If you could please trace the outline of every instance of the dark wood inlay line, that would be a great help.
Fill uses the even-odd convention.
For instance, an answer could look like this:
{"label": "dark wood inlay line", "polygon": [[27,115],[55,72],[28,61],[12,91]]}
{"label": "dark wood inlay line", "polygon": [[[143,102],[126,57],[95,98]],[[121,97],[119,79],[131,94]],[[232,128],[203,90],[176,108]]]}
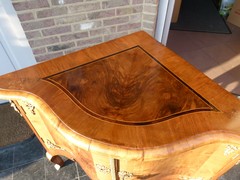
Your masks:
{"label": "dark wood inlay line", "polygon": [[208,101],[204,98],[198,93],[187,84],[172,72],[165,66],[161,63],[153,56],[140,46],[138,47],[140,48],[154,60],[159,64],[167,71],[178,80],[183,84],[186,86],[193,92],[197,95],[206,103],[213,108],[214,111],[220,111]]}
{"label": "dark wood inlay line", "polygon": [[64,71],[62,71],[58,73],[53,74],[43,78],[44,80],[48,80],[50,78],[59,74],[62,74],[73,70],[79,68],[79,67],[84,66],[100,61],[112,56],[122,53],[129,50],[133,49],[137,47],[141,47],[138,45],[136,46],[134,46],[130,48],[123,50],[107,56],[105,56],[101,58],[88,62],[72,68],[68,69]]}
{"label": "dark wood inlay line", "polygon": [[190,87],[139,45],[96,60],[44,78],[47,81],[55,85],[62,90],[82,109],[86,112],[100,119],[110,122],[128,125],[147,125],[164,121],[178,116],[201,111],[218,111],[217,108],[207,101],[199,94]]}

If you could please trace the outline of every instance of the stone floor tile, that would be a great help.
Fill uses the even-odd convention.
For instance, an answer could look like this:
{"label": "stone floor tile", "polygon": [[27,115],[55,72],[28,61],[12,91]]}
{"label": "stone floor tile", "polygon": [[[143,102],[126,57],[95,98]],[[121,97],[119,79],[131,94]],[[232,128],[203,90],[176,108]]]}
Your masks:
{"label": "stone floor tile", "polygon": [[239,39],[240,35],[240,28],[235,26],[228,23],[229,26],[232,31],[232,34],[216,34],[212,33],[190,32],[186,32],[170,30],[169,35],[167,47],[178,53],[181,56],[187,61],[192,64],[210,78],[216,82],[228,91],[236,94],[240,94],[240,86],[239,65],[240,43]]}
{"label": "stone floor tile", "polygon": [[34,162],[17,167],[13,169],[13,180],[45,180],[44,162],[44,158],[43,158],[39,160]]}
{"label": "stone floor tile", "polygon": [[43,157],[45,151],[42,146],[38,139],[35,137],[29,141],[25,143],[19,145],[15,147],[14,154],[14,167],[20,166],[37,160]]}
{"label": "stone floor tile", "polygon": [[239,171],[240,167],[240,163],[239,165],[237,165],[233,167],[227,172],[218,179],[219,180],[238,180],[240,179],[240,175]]}
{"label": "stone floor tile", "polygon": [[78,175],[79,176],[85,176],[86,174],[79,164],[77,163],[75,163],[76,169],[77,167]]}
{"label": "stone floor tile", "polygon": [[81,176],[80,179],[81,180],[91,180],[86,174],[85,176]]}
{"label": "stone floor tile", "polygon": [[0,180],[13,180],[13,169],[7,169],[9,170],[1,171],[0,174]]}
{"label": "stone floor tile", "polygon": [[13,149],[15,148],[8,148],[5,150],[1,150],[0,153],[0,172],[8,169],[13,168]]}
{"label": "stone floor tile", "polygon": [[51,162],[46,158],[44,158],[44,168],[45,170],[46,180],[72,180],[77,178],[78,176],[76,167],[74,163],[74,162],[70,161],[72,162],[65,163],[65,165],[57,171],[54,167],[54,164]]}

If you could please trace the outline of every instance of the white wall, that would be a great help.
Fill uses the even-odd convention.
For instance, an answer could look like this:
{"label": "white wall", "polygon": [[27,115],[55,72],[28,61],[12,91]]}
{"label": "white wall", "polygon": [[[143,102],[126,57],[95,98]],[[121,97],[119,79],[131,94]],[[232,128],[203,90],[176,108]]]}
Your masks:
{"label": "white wall", "polygon": [[[11,0],[4,0],[0,1],[0,75],[2,75],[12,71],[36,64],[36,62],[29,44],[27,40],[21,25],[16,13],[12,5],[12,4]],[[0,104],[7,101],[0,100]]]}

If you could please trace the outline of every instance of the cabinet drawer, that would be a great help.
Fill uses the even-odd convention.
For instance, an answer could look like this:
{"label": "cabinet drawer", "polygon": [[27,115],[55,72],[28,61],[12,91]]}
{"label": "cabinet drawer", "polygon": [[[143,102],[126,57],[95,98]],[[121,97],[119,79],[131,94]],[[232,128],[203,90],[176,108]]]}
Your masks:
{"label": "cabinet drawer", "polygon": [[219,172],[222,171],[223,167],[226,167],[234,161],[238,160],[240,156],[240,145],[236,144],[218,143],[214,143],[206,145],[184,152],[161,159],[157,160],[141,161],[132,161],[127,159],[123,159],[119,160],[119,170],[118,174],[120,178],[125,179],[164,179],[168,179],[191,180],[189,179],[198,180],[208,180],[212,178],[214,179],[218,173],[220,176]]}

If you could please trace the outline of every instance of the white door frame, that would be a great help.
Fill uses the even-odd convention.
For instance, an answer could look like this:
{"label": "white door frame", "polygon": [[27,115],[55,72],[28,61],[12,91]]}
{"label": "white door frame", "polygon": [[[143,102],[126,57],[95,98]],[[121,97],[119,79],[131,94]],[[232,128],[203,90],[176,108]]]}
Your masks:
{"label": "white door frame", "polygon": [[[36,61],[31,48],[26,37],[16,12],[12,4],[11,0],[1,0],[0,3],[0,42],[1,46],[0,48],[2,48],[0,52],[5,54],[2,54],[2,58],[7,56],[9,60],[9,62],[5,62],[1,64],[0,64],[4,70],[3,72],[0,72],[0,75],[16,70],[20,69],[36,64]],[[0,100],[0,104],[7,102],[4,100]],[[1,58],[1,53],[0,56]]]}
{"label": "white door frame", "polygon": [[4,1],[0,1],[0,40],[6,51],[13,65],[16,70],[29,66],[36,64],[36,60],[35,59],[31,48],[26,37],[15,10],[12,4],[11,0],[2,0]]}
{"label": "white door frame", "polygon": [[156,30],[155,35],[155,39],[160,42],[164,45],[166,46],[169,32],[172,17],[175,1],[176,0],[159,0],[158,13],[157,17]]}

